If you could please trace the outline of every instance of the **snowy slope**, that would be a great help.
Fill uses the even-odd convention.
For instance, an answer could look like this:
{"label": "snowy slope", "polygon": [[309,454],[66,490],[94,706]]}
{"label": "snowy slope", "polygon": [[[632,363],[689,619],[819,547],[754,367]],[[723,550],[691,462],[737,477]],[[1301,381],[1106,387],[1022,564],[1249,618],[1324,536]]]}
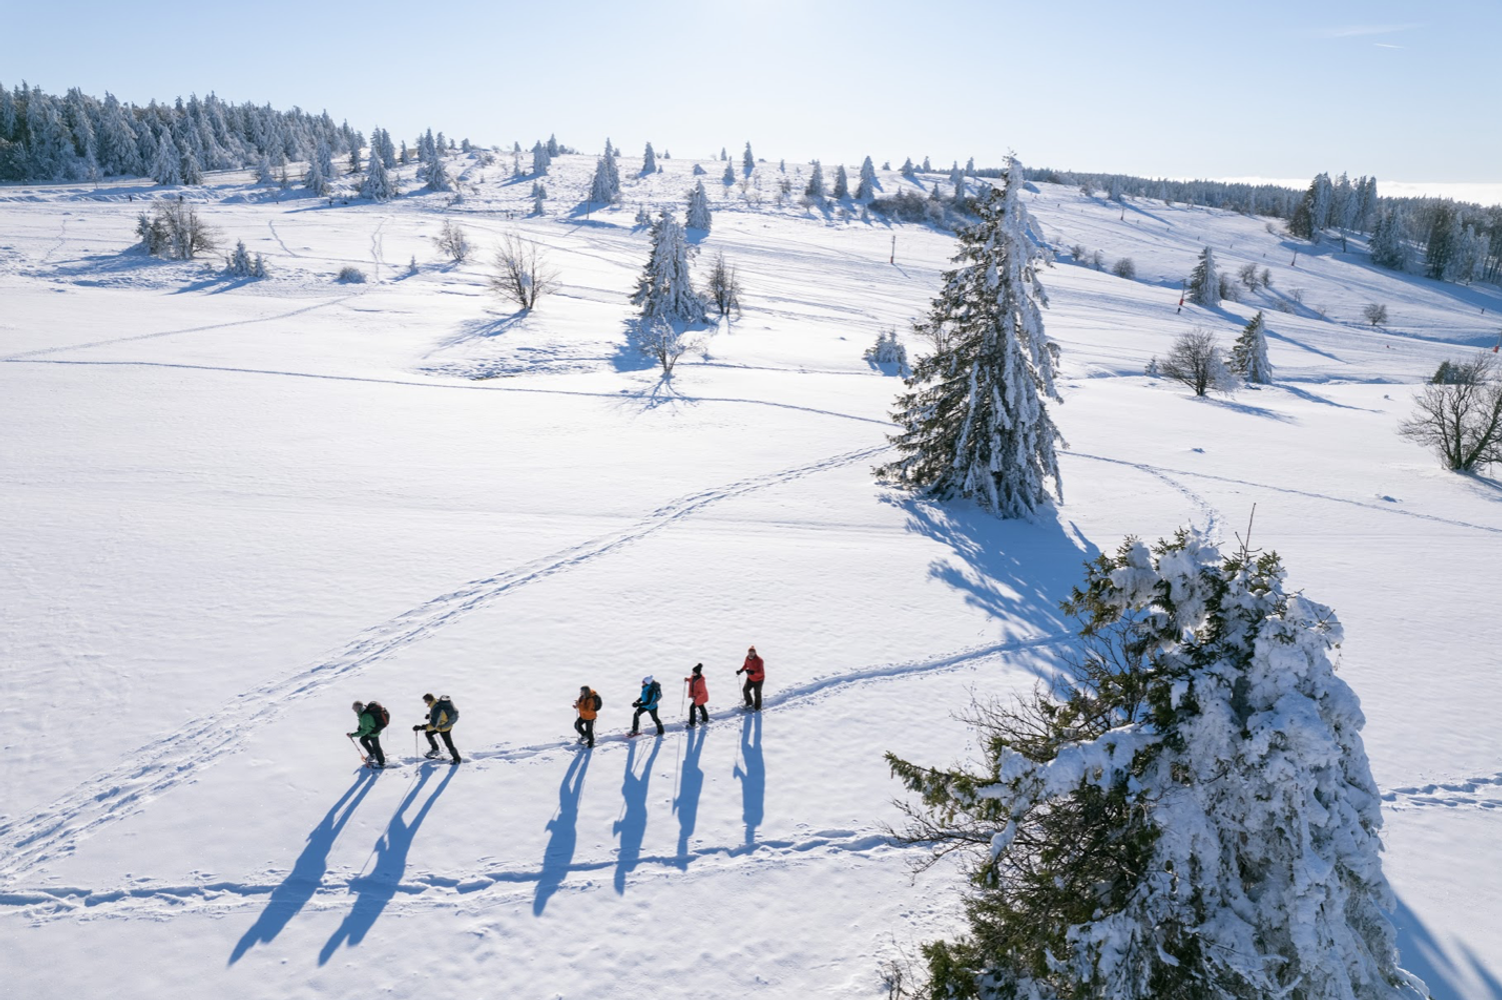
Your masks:
{"label": "snowy slope", "polygon": [[[639,180],[625,157],[621,206],[577,213],[594,158],[564,156],[547,180],[550,216],[528,218],[530,182],[464,159],[464,197],[416,193],[385,205],[280,197],[230,173],[187,193],[213,225],[266,257],[273,277],[251,284],[125,252],[140,201],[166,193],[140,185],[0,187],[0,551],[0,732],[0,979],[10,996],[156,996],[203,988],[250,997],[409,995],[440,981],[453,995],[579,997],[612,987],[715,996],[883,996],[877,967],[958,920],[954,874],[941,869],[910,885],[908,854],[883,834],[895,813],[881,751],[943,763],[973,750],[956,710],[1031,685],[1068,641],[1057,607],[1094,551],[1193,522],[1230,538],[1257,507],[1254,540],[1283,554],[1295,584],[1337,609],[1348,629],[1341,667],[1368,711],[1367,747],[1388,802],[1388,871],[1400,899],[1406,961],[1441,996],[1502,997],[1502,882],[1494,858],[1502,807],[1502,740],[1492,722],[1501,629],[1483,584],[1502,542],[1502,492],[1492,480],[1452,476],[1394,433],[1417,383],[1444,358],[1495,342],[1502,296],[1373,270],[1358,249],[1300,253],[1256,219],[1148,202],[1118,206],[1045,184],[1028,201],[1061,261],[1047,273],[1049,332],[1063,347],[1064,502],[1054,523],[1022,525],[891,494],[872,483],[898,382],[860,359],[877,332],[923,313],[953,245],[946,234],[778,200],[776,164],[762,164],[743,192],[705,163],[715,216],[700,261],[722,249],[746,285],[744,316],[710,334],[667,383],[625,346],[626,299],[647,252],[636,209],[682,203],[693,162]],[[1279,385],[1203,401],[1140,373],[1181,331],[1203,325],[1229,340],[1256,308],[1266,308]],[[561,289],[522,316],[486,288],[489,248],[510,231],[546,247]],[[1227,271],[1250,260],[1273,270],[1273,289],[1214,311],[1177,306],[1179,282],[1207,241]],[[463,766],[417,764],[408,737],[426,690],[454,696]],[[386,751],[401,767],[367,778],[346,739],[352,699],[379,698],[394,711]],[[665,681],[665,740],[621,739],[641,676]],[[766,713],[739,716],[733,671],[750,642],[769,660]],[[600,744],[589,756],[572,749],[570,703],[583,682],[605,695]],[[678,679],[704,661],[715,723],[692,737],[682,729]],[[442,262],[433,241],[445,219],[458,220],[482,250],[465,264]],[[1071,245],[1135,259],[1133,282],[1071,262]],[[1390,329],[1370,330],[1359,313],[1372,300],[1389,305]],[[343,265],[363,267],[368,284],[334,284]],[[883,172],[885,192],[914,182]]]}

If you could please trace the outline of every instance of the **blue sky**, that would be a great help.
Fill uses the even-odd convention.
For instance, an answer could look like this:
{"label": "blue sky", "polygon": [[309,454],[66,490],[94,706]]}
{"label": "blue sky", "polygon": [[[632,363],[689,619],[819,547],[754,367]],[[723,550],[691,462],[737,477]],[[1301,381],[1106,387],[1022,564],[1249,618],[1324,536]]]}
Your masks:
{"label": "blue sky", "polygon": [[1414,181],[1500,181],[1502,148],[1489,71],[1502,30],[1502,4],[1495,2],[1106,3],[960,2],[933,5],[869,0],[704,0],[392,3],[302,4],[28,3],[0,0],[0,81],[11,87],[22,79],[59,93],[72,86],[138,103],[212,91],[227,99],[327,111],[366,132],[378,124],[403,137],[426,127],[486,143],[531,142],[550,133],[584,151],[599,151],[607,136],[633,155],[648,140],[681,156],[704,156],[751,141],[759,157],[837,161],[922,159],[996,164],[1012,148],[1029,164],[1149,175],[1307,177],[1322,169]]}

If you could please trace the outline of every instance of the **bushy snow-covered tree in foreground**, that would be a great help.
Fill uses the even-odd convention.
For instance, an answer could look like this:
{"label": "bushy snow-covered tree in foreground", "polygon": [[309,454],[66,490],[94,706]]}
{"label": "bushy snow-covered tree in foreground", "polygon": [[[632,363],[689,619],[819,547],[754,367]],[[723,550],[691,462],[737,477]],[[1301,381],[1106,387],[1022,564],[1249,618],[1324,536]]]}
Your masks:
{"label": "bushy snow-covered tree in foreground", "polygon": [[688,248],[683,231],[670,211],[664,210],[653,224],[649,234],[651,245],[650,256],[631,299],[632,304],[639,306],[643,320],[652,321],[659,319],[689,323],[702,323],[707,319],[705,302],[693,286],[688,264]]}
{"label": "bushy snow-covered tree in foreground", "polygon": [[1250,383],[1270,383],[1272,379],[1272,368],[1268,360],[1264,313],[1260,309],[1246,325],[1232,347],[1229,368]]}
{"label": "bushy snow-covered tree in foreground", "polygon": [[1029,517],[1048,500],[1045,479],[1061,489],[1054,444],[1059,437],[1043,398],[1059,399],[1054,383],[1055,346],[1045,338],[1040,309],[1048,300],[1036,273],[1045,258],[1029,234],[1029,217],[1019,197],[1025,180],[1021,164],[1013,158],[1001,188],[992,188],[977,204],[980,221],[959,234],[958,268],[944,274],[944,285],[927,318],[914,331],[936,343],[936,350],[918,363],[892,417],[902,428],[891,440],[901,457],[876,471],[883,479],[941,497],[966,496],[1003,517]]}
{"label": "bushy snow-covered tree in foreground", "polygon": [[1380,799],[1359,734],[1364,722],[1356,694],[1335,674],[1330,655],[1343,639],[1334,611],[1284,589],[1284,571],[1276,555],[1241,551],[1226,557],[1197,533],[1182,532],[1150,548],[1134,538],[1095,560],[1063,608],[1080,622],[1081,653],[1060,682],[1010,706],[981,707],[976,718],[987,756],[983,771],[930,769],[887,755],[893,771],[923,802],[909,806],[908,839],[933,844],[933,860],[957,850],[969,855],[968,935],[924,945],[930,997],[1047,1000],[1195,1000],[1286,997],[1301,1000],[1384,1000],[1424,996],[1423,984],[1400,969],[1390,913],[1395,903],[1380,864]]}

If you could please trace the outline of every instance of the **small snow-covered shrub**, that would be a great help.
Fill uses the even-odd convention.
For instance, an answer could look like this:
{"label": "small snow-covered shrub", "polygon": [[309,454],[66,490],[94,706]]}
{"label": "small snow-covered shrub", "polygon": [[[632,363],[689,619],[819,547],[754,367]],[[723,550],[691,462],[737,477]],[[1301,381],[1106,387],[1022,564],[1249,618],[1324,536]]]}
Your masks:
{"label": "small snow-covered shrub", "polygon": [[910,189],[903,189],[890,196],[874,199],[869,206],[871,210],[888,218],[900,221],[942,225],[945,218],[943,206],[940,202],[925,197]]}
{"label": "small snow-covered shrub", "polygon": [[335,280],[340,283],[356,284],[361,283],[365,283],[367,279],[365,273],[360,269],[351,265],[345,265],[338,273]]}
{"label": "small snow-covered shrub", "polygon": [[898,340],[895,328],[885,328],[879,332],[874,345],[866,349],[862,357],[873,366],[887,366],[893,368],[893,373],[905,377],[910,373],[905,348]]}
{"label": "small snow-covered shrub", "polygon": [[1388,312],[1385,304],[1369,303],[1363,308],[1362,316],[1373,326],[1385,325],[1388,321]]}
{"label": "small snow-covered shrub", "polygon": [[469,256],[471,249],[465,230],[451,220],[446,219],[437,241],[438,247],[456,263],[461,263]]}
{"label": "small snow-covered shrub", "polygon": [[219,235],[201,221],[194,206],[181,201],[158,201],[151,215],[139,213],[135,231],[141,238],[141,245],[149,255],[178,260],[191,260],[200,254],[216,250],[219,245]]}
{"label": "small snow-covered shrub", "polygon": [[1136,269],[1134,260],[1129,257],[1124,257],[1117,260],[1112,267],[1112,272],[1115,276],[1126,279],[1136,279]]}
{"label": "small snow-covered shrub", "polygon": [[1236,390],[1236,382],[1224,362],[1219,344],[1213,334],[1200,328],[1181,334],[1159,365],[1162,376],[1182,383],[1192,388],[1196,396],[1204,396],[1211,390],[1230,394]]}

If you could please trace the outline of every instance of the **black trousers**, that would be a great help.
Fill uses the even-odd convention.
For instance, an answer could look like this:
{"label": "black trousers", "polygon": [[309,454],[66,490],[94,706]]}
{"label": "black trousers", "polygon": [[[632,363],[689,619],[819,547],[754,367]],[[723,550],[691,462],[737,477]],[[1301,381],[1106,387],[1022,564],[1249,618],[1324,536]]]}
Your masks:
{"label": "black trousers", "polygon": [[[441,736],[453,760],[458,761],[461,759],[459,754],[455,747],[449,731],[441,731],[436,734]],[[426,736],[432,750],[436,752],[438,749],[438,745],[434,731],[427,731]]]}
{"label": "black trousers", "polygon": [[656,724],[658,736],[664,734],[664,728],[659,716],[657,708],[652,708],[638,707],[633,716],[632,732],[639,732],[640,727],[639,725],[641,716],[645,713],[650,715],[651,719]]}
{"label": "black trousers", "polygon": [[701,721],[706,724],[709,720],[706,705],[690,705],[690,709],[687,726],[695,726],[695,714],[699,713]]}
{"label": "black trousers", "polygon": [[366,751],[369,757],[373,758],[378,765],[384,765],[384,755],[379,740],[379,735],[374,733],[359,738],[359,742]]}
{"label": "black trousers", "polygon": [[594,719],[586,719],[580,716],[576,721],[574,727],[582,739],[586,741],[587,746],[594,747]]}
{"label": "black trousers", "polygon": [[746,707],[757,711],[761,710],[761,695],[763,680],[752,680],[748,677],[743,687]]}

